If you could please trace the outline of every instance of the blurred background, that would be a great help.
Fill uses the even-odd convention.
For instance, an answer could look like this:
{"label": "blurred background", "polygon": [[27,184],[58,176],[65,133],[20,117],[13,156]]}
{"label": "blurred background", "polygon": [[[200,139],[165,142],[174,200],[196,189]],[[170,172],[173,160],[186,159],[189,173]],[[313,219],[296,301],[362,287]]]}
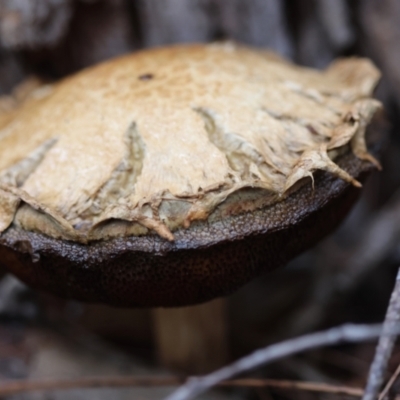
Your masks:
{"label": "blurred background", "polygon": [[[226,320],[228,359],[233,360],[259,347],[304,333],[346,322],[377,322],[383,319],[400,261],[400,11],[399,0],[39,0],[0,0],[0,93],[15,102],[25,93],[24,86],[33,84],[32,76],[37,76],[46,81],[53,81],[107,58],[149,47],[184,42],[208,42],[218,40],[231,40],[272,49],[299,64],[322,69],[336,57],[356,55],[370,57],[382,71],[383,77],[375,95],[385,104],[387,123],[381,129],[381,157],[383,171],[372,175],[365,185],[361,199],[347,219],[335,233],[285,267],[250,283],[228,298]],[[150,310],[119,310],[57,299],[31,290],[3,271],[0,283],[0,380],[18,378],[69,377],[141,373],[156,374],[165,371],[159,365],[154,342],[154,325]],[[371,343],[325,349],[289,358],[251,374],[260,377],[303,380],[360,386],[364,385],[375,345]],[[167,388],[147,389],[98,389],[16,395],[8,399],[160,399],[168,392]],[[342,396],[270,389],[237,389],[210,393],[203,398],[228,399],[334,399]],[[389,376],[400,362],[400,346],[397,346],[391,360]]]}

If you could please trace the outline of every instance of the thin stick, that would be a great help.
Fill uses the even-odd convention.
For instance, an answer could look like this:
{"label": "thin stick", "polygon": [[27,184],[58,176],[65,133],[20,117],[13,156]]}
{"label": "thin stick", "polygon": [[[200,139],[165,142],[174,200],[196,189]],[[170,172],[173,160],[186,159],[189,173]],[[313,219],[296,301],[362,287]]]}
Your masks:
{"label": "thin stick", "polygon": [[393,334],[389,334],[389,332],[393,332],[393,327],[397,325],[400,318],[400,268],[396,278],[396,281],[390,300],[383,325],[382,332],[375,353],[374,359],[371,365],[365,390],[363,400],[374,400],[378,399],[378,395],[383,382],[389,359],[392,352],[397,335]]}
{"label": "thin stick", "polygon": [[169,377],[145,376],[127,376],[125,377],[121,376],[119,377],[88,377],[71,379],[53,380],[37,380],[33,381],[25,380],[21,380],[5,382],[0,383],[0,397],[17,394],[25,392],[38,391],[63,390],[88,388],[117,387],[149,387],[172,386],[178,385],[183,383],[185,379],[173,376]]}
{"label": "thin stick", "polygon": [[362,396],[364,392],[362,388],[351,387],[347,386],[332,385],[323,383],[309,382],[305,382],[286,380],[262,379],[256,379],[247,378],[243,379],[239,379],[224,381],[216,386],[228,386],[230,387],[235,386],[253,388],[260,388],[264,387],[277,388],[289,390],[297,390],[313,392],[326,393],[358,397]]}
{"label": "thin stick", "polygon": [[[309,334],[292,339],[260,349],[252,353],[225,367],[203,377],[191,379],[166,398],[166,400],[186,400],[191,399],[221,382],[231,378],[239,374],[288,356],[307,350],[318,348],[324,346],[338,344],[344,342],[358,342],[368,340],[379,337],[382,325],[362,325],[346,324],[326,331]],[[396,331],[393,327],[388,331],[393,334]]]}
{"label": "thin stick", "polygon": [[387,383],[380,395],[378,400],[383,400],[384,398],[387,394],[398,377],[400,373],[400,364],[399,364],[396,370],[393,374],[390,379]]}
{"label": "thin stick", "polygon": [[[183,383],[186,379],[182,377],[172,376],[168,377],[146,376],[128,376],[124,377],[89,377],[66,380],[56,380],[30,381],[22,380],[11,382],[4,382],[0,384],[0,397],[35,391],[44,391],[63,390],[106,387],[110,388],[129,387],[159,387],[176,386]],[[217,386],[230,387],[239,387],[258,388],[267,387],[284,389],[337,394],[357,397],[361,397],[363,393],[363,389],[354,387],[340,386],[314,382],[303,382],[287,380],[263,379],[259,379],[245,378],[220,382]]]}

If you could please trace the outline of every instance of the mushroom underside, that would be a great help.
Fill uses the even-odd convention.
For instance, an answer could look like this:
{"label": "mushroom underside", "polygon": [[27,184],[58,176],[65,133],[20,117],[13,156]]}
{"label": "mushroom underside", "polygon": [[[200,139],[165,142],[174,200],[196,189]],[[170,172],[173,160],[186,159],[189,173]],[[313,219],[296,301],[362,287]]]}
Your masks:
{"label": "mushroom underside", "polygon": [[[216,222],[199,221],[187,228],[176,231],[174,242],[169,242],[156,235],[119,238],[97,242],[86,245],[48,237],[42,234],[28,231],[12,226],[0,236],[0,264],[31,286],[63,297],[124,307],[184,306],[204,302],[219,296],[227,295],[263,272],[269,271],[283,264],[318,241],[334,229],[346,215],[358,197],[360,190],[345,182],[325,172],[315,173],[315,187],[307,183],[283,201],[261,209],[228,217]],[[358,159],[351,153],[341,156],[337,161],[338,165],[358,180],[362,180],[374,168],[372,164]]]}

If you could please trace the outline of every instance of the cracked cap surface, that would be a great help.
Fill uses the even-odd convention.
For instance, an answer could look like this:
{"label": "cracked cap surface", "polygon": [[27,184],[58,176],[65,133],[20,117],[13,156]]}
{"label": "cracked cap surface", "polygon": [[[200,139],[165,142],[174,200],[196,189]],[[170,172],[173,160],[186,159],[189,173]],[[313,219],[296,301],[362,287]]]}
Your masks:
{"label": "cracked cap surface", "polygon": [[0,233],[12,224],[25,230],[43,233],[51,237],[85,243],[117,237],[140,236],[154,233],[169,240],[174,240],[174,232],[183,227],[187,228],[196,220],[215,221],[230,215],[274,204],[282,200],[317,169],[325,170],[356,186],[358,182],[333,161],[348,148],[359,158],[378,164],[366,149],[364,138],[365,129],[380,103],[370,98],[380,74],[368,60],[355,58],[339,60],[322,72],[295,66],[266,51],[258,51],[229,43],[218,44],[179,46],[144,51],[106,62],[83,71],[56,84],[43,86],[33,91],[16,109],[0,114]]}

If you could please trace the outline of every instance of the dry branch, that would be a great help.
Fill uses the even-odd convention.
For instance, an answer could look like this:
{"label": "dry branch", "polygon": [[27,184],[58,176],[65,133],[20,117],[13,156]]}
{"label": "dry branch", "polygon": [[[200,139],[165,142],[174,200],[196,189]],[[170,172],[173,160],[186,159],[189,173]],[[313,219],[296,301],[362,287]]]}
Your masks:
{"label": "dry branch", "polygon": [[389,332],[393,332],[393,328],[397,325],[400,318],[400,269],[399,271],[396,280],[395,286],[393,290],[383,326],[382,331],[372,364],[370,370],[363,400],[377,400],[380,388],[383,382],[388,362],[394,346],[397,335],[389,334]]}
{"label": "dry branch", "polygon": [[[118,376],[114,377],[88,377],[76,379],[48,380],[37,380],[33,381],[27,380],[4,382],[0,385],[0,396],[7,396],[36,391],[54,391],[78,389],[137,387],[159,387],[176,386],[185,382],[185,378],[174,376]],[[357,397],[361,397],[364,389],[355,387],[333,385],[329,384],[313,382],[302,382],[287,380],[263,379],[248,379],[238,379],[221,382],[218,386],[229,387],[263,388],[267,387],[288,390],[327,393]]]}
{"label": "dry branch", "polygon": [[[223,381],[255,368],[303,351],[346,342],[358,342],[372,339],[378,337],[381,333],[381,325],[361,325],[347,324],[324,331],[305,335],[268,346],[262,349],[257,350],[249,355],[244,357],[233,363],[210,374],[197,378],[193,378],[183,385],[176,391],[166,398],[166,400],[186,400],[191,399],[204,392]],[[399,331],[397,325],[395,330],[392,325],[390,330],[385,331],[385,336]]]}
{"label": "dry branch", "polygon": [[388,393],[399,376],[400,374],[400,363],[397,368],[387,383],[379,396],[378,400],[383,400]]}

